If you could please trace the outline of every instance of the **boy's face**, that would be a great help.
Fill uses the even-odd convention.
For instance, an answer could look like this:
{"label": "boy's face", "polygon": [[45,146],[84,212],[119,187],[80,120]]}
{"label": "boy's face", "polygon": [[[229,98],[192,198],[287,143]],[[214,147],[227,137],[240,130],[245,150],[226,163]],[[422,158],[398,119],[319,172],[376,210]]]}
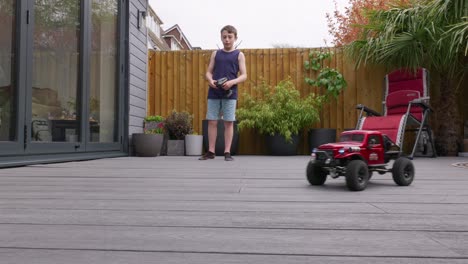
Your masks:
{"label": "boy's face", "polygon": [[237,39],[234,33],[229,33],[228,31],[224,30],[221,33],[221,39],[223,43],[224,48],[226,49],[230,49],[232,48],[234,44]]}

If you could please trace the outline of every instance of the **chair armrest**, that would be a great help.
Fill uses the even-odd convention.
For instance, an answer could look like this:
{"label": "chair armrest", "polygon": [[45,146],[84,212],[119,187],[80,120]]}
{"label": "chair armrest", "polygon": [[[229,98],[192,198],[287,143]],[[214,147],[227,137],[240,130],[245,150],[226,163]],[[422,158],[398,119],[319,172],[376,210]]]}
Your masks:
{"label": "chair armrest", "polygon": [[410,102],[411,105],[416,105],[421,107],[425,110],[430,110],[432,113],[433,111],[432,109],[427,102],[429,101],[430,97],[420,97],[422,98],[418,98],[411,101]]}
{"label": "chair armrest", "polygon": [[356,109],[361,110],[365,112],[366,112],[367,116],[381,116],[381,114],[372,109],[369,108],[361,104],[358,104],[356,107]]}

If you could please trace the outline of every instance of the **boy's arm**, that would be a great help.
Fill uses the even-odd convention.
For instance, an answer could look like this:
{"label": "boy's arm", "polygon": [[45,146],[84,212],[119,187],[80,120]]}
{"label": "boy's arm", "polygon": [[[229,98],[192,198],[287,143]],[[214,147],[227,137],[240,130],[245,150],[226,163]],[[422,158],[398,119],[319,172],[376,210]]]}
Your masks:
{"label": "boy's arm", "polygon": [[247,72],[245,60],[245,55],[241,52],[240,51],[239,58],[239,68],[240,74],[237,79],[237,83],[236,84],[243,82],[247,79]]}
{"label": "boy's arm", "polygon": [[217,89],[216,85],[213,79],[213,72],[215,59],[216,51],[213,51],[213,53],[211,55],[209,64],[205,75],[206,79],[209,83],[209,86],[213,88]]}
{"label": "boy's arm", "polygon": [[229,89],[233,86],[240,83],[244,82],[247,78],[247,73],[245,61],[245,55],[241,52],[240,52],[238,57],[239,69],[239,74],[237,78],[227,81],[223,86],[224,89]]}

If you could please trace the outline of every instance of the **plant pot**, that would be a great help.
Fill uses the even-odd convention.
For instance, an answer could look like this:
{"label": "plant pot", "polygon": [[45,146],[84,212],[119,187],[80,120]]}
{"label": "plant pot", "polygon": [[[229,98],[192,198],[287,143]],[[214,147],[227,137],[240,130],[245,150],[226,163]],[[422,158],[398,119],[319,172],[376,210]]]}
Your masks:
{"label": "plant pot", "polygon": [[132,140],[134,147],[136,156],[147,157],[154,157],[160,155],[160,153],[163,141],[163,134],[151,134],[137,133],[133,133],[132,136]]}
{"label": "plant pot", "polygon": [[[223,156],[225,147],[224,140],[224,120],[218,120],[217,127],[217,137],[215,145],[215,154],[219,156]],[[239,123],[236,121],[234,121],[234,130],[233,137],[231,145],[231,152],[230,150],[231,155],[235,155],[237,153],[239,144],[239,133],[237,125]],[[208,120],[202,120],[202,127],[203,141],[204,151],[208,151],[209,147],[208,132]]]}
{"label": "plant pot", "polygon": [[287,142],[283,136],[278,134],[274,135],[275,136],[267,135],[265,136],[266,144],[266,146],[268,150],[271,155],[280,156],[284,156],[297,155],[297,149],[299,141],[299,135],[292,135],[292,140],[291,142]]}
{"label": "plant pot", "polygon": [[311,153],[313,149],[323,144],[329,143],[336,142],[336,129],[330,129],[321,128],[317,129],[310,129],[308,132],[308,136],[309,152]]}
{"label": "plant pot", "polygon": [[185,154],[188,156],[198,156],[202,155],[203,140],[203,136],[201,135],[186,135],[185,138]]}
{"label": "plant pot", "polygon": [[157,129],[160,125],[160,124],[164,122],[160,121],[145,121],[144,124],[144,129],[146,130],[150,130]]}
{"label": "plant pot", "polygon": [[184,140],[168,140],[167,143],[167,155],[170,156],[184,156],[185,150],[185,145]]}

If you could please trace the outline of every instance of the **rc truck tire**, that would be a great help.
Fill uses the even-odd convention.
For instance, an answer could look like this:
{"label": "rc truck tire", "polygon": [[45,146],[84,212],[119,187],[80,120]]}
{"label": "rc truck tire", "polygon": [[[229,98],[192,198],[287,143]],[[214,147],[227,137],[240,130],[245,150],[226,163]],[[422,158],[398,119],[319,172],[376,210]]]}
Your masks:
{"label": "rc truck tire", "polygon": [[346,170],[346,183],[349,190],[354,191],[360,191],[364,190],[367,186],[369,179],[369,171],[367,165],[364,161],[360,160],[353,160],[348,163]]}
{"label": "rc truck tire", "polygon": [[312,162],[309,162],[306,169],[306,177],[308,181],[311,185],[323,185],[325,182],[327,178],[327,172],[325,171],[319,166]]}
{"label": "rc truck tire", "polygon": [[396,184],[400,186],[407,186],[411,184],[414,179],[415,171],[414,165],[413,165],[412,161],[406,158],[402,157],[401,157],[396,160],[395,160],[394,164],[392,168],[392,173],[393,179]]}

